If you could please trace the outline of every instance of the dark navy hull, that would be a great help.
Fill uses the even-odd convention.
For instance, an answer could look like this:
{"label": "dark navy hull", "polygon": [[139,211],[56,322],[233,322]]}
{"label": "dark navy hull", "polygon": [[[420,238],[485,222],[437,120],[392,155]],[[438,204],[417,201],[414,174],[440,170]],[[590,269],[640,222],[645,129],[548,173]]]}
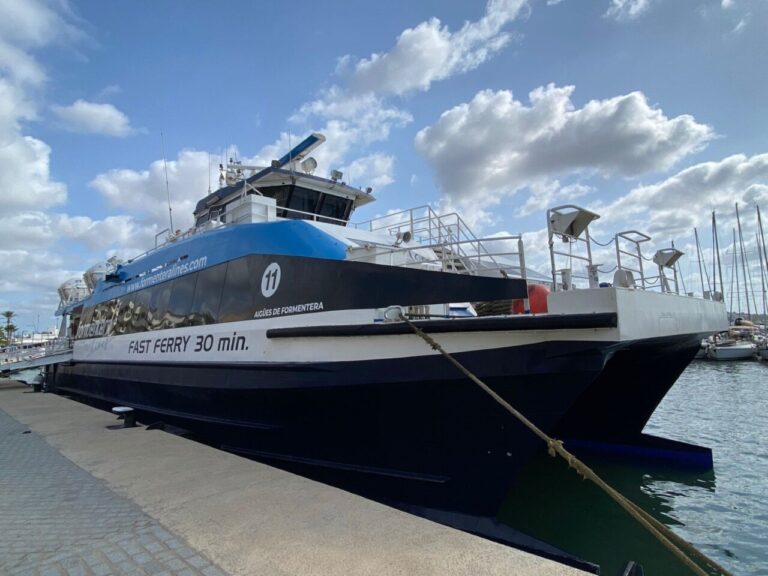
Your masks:
{"label": "dark navy hull", "polygon": [[[133,406],[160,419],[188,428],[211,442],[298,470],[324,480],[339,479],[348,488],[385,499],[483,515],[494,515],[515,478],[534,453],[544,448],[543,443],[514,419],[442,357],[438,355],[387,360],[303,364],[215,365],[77,363],[59,366],[51,379],[54,390],[81,395],[107,403]],[[610,344],[595,342],[552,342],[460,354],[456,357],[544,430],[550,431],[603,370]]]}
{"label": "dark navy hull", "polygon": [[556,429],[557,437],[601,441],[615,443],[631,442],[639,437],[652,414],[683,371],[690,363],[700,347],[702,334],[694,334],[644,340],[617,347],[606,364],[605,369],[568,412]]}

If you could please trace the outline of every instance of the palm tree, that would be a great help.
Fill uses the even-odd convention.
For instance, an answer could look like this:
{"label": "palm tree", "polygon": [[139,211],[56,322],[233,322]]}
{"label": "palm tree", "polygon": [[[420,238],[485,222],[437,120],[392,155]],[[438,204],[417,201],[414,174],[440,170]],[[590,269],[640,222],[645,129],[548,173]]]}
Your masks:
{"label": "palm tree", "polygon": [[16,316],[15,312],[9,310],[5,310],[1,315],[6,319],[6,325],[5,330],[7,343],[10,343],[11,337],[16,328],[11,322],[12,318]]}
{"label": "palm tree", "polygon": [[5,344],[7,345],[11,344],[13,335],[18,328],[13,324],[7,324],[6,327],[0,327],[0,332],[4,332],[4,336]]}

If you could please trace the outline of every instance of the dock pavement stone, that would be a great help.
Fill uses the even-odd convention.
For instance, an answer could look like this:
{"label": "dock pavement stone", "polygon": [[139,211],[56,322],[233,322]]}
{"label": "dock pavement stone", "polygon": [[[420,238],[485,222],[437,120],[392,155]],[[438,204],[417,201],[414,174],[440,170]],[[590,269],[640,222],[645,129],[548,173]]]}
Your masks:
{"label": "dock pavement stone", "polygon": [[10,576],[144,576],[152,575],[226,576],[225,572],[206,557],[141,510],[136,504],[112,491],[104,482],[94,477],[64,457],[41,438],[0,409],[0,574]]}

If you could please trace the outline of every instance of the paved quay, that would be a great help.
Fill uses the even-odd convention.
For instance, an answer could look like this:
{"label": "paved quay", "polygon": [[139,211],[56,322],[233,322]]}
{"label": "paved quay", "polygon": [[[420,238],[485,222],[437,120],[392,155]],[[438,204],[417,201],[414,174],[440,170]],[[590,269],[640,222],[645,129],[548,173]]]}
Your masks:
{"label": "paved quay", "polygon": [[128,499],[113,492],[105,482],[94,477],[63,456],[42,438],[0,409],[0,574],[11,576],[21,575],[62,576],[86,575],[93,576],[153,574],[157,576],[224,576],[224,572],[192,548],[182,539],[167,530]]}
{"label": "paved quay", "polygon": [[154,429],[107,429],[116,423],[113,415],[53,394],[32,394],[25,385],[0,380],[0,574],[45,576],[168,575],[189,576],[332,575],[508,575],[577,576],[583,572],[425,520],[313,481]]}

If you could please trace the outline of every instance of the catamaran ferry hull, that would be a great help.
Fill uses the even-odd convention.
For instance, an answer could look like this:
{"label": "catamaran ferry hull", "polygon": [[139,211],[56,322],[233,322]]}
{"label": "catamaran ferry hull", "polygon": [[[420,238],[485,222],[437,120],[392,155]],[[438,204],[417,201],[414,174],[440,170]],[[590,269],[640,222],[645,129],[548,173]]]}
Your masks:
{"label": "catamaran ferry hull", "polygon": [[[482,515],[494,515],[516,475],[534,453],[544,448],[541,442],[440,356],[431,355],[346,362],[223,364],[76,363],[58,366],[53,379],[54,390],[84,396],[106,403],[131,406],[154,418],[189,429],[207,440],[271,461],[355,477],[358,490],[389,495],[390,499]],[[460,353],[455,356],[546,431],[551,430],[580,394],[596,379],[605,364],[609,346],[600,342],[549,342]]]}
{"label": "catamaran ferry hull", "polygon": [[[432,351],[401,322],[360,325],[286,326],[251,333],[240,323],[238,329],[257,358],[266,349],[275,361],[194,361],[175,347],[210,337],[214,342],[223,337],[212,327],[159,331],[142,345],[130,336],[76,342],[75,362],[57,367],[49,380],[53,389],[114,405],[129,405],[151,419],[163,420],[192,431],[208,441],[325,480],[339,480],[348,488],[381,499],[493,517],[524,464],[545,446],[440,355]],[[665,353],[672,361],[654,367],[655,376],[671,384],[691,357],[701,335],[672,336],[659,341],[615,341],[616,313],[417,321],[422,328],[434,334],[467,367],[546,432],[554,433],[577,415],[583,417],[583,399],[613,383],[613,395],[625,393],[615,376],[634,369],[634,351]],[[627,406],[622,415],[645,422],[659,401]],[[602,403],[598,423],[612,420],[616,408]],[[145,345],[156,357],[140,362],[129,359]],[[163,349],[177,361],[162,361]],[[248,351],[219,352],[244,357]]]}

